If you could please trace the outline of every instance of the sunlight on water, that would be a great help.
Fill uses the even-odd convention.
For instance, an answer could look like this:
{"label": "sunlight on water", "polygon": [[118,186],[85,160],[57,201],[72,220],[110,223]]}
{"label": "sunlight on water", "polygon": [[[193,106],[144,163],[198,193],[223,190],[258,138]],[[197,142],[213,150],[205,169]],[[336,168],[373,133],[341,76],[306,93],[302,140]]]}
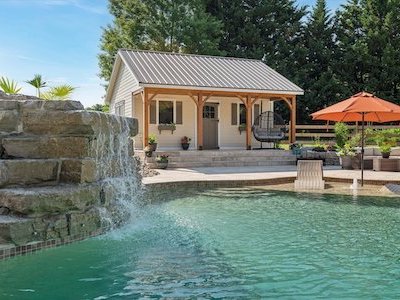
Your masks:
{"label": "sunlight on water", "polygon": [[239,298],[243,299],[272,298],[338,298],[357,299],[362,298],[397,299],[400,292],[400,199],[358,197],[355,203],[352,197],[321,195],[310,195],[260,190],[217,189],[209,191],[176,191],[176,197],[164,203],[149,205],[133,212],[134,222],[102,236],[79,243],[1,262],[0,267],[0,299],[131,299],[151,297],[156,298]]}

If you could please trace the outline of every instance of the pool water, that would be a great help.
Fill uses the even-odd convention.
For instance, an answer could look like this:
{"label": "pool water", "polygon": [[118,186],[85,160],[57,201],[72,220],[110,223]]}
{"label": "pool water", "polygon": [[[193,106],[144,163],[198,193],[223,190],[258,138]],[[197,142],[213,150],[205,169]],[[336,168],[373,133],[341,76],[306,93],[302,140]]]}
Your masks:
{"label": "pool water", "polygon": [[277,298],[291,299],[334,298],[387,298],[398,299],[400,292],[400,198],[376,198],[318,195],[268,191],[260,189],[219,189],[207,191],[182,191],[173,200],[147,206],[137,212],[134,223],[100,237],[74,244],[0,262],[0,299],[92,299],[181,298],[237,298],[244,299]]}

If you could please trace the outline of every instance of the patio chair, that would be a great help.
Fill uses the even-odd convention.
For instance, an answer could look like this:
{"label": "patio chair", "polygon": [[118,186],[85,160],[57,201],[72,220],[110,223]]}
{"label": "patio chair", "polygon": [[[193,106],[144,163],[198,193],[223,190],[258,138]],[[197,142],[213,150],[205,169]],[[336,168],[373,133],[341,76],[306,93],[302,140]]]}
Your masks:
{"label": "patio chair", "polygon": [[276,143],[284,139],[287,129],[284,121],[280,115],[271,111],[266,111],[261,114],[256,118],[252,127],[252,131],[254,136],[257,141],[261,142],[261,149],[263,142],[273,143],[276,149]]}
{"label": "patio chair", "polygon": [[323,179],[323,162],[320,160],[299,160],[297,166],[297,178],[295,181],[295,190],[308,190],[325,189],[325,182]]}

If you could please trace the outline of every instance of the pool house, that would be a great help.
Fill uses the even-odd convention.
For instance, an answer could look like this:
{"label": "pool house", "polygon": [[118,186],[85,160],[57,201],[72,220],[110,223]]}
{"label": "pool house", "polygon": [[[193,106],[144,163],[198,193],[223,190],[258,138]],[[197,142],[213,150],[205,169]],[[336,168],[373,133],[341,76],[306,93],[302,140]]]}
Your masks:
{"label": "pool house", "polygon": [[284,101],[290,111],[288,138],[290,143],[295,141],[296,112],[296,96],[304,94],[302,89],[268,66],[263,61],[239,58],[207,56],[121,49],[117,54],[106,96],[106,102],[110,104],[110,111],[116,114],[137,118],[139,122],[139,132],[135,139],[135,149],[142,149],[147,145],[150,134],[156,135],[159,149],[168,150],[178,150],[181,146],[181,137],[186,136],[192,139],[190,149],[220,149],[224,150],[237,149],[252,149],[260,144],[252,135],[252,125],[257,116],[266,111],[274,111],[274,101]]}

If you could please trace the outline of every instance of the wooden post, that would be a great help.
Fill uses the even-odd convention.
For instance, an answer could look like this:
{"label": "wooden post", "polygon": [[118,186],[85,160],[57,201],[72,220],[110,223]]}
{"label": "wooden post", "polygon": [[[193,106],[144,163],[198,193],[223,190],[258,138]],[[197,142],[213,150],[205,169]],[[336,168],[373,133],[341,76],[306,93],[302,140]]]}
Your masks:
{"label": "wooden post", "polygon": [[203,150],[203,108],[204,106],[203,97],[201,93],[198,94],[197,109],[197,142],[198,150]]}
{"label": "wooden post", "polygon": [[246,98],[246,148],[247,150],[251,150],[251,135],[252,117],[252,104],[251,97],[248,95]]}
{"label": "wooden post", "polygon": [[294,95],[291,100],[291,117],[290,128],[290,132],[289,143],[295,143],[296,141],[296,98]]}
{"label": "wooden post", "polygon": [[148,145],[149,125],[149,103],[150,105],[149,98],[148,90],[144,89],[143,108],[143,148],[147,146]]}

